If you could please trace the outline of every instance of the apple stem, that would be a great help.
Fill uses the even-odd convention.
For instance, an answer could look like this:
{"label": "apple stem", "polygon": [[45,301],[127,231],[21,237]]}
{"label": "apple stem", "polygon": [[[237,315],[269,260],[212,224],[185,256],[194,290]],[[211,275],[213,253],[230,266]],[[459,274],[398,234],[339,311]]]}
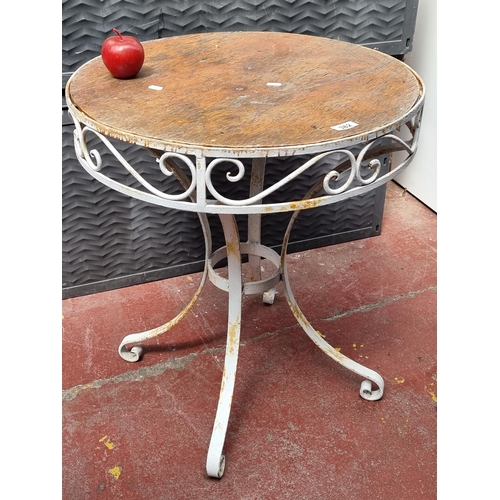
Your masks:
{"label": "apple stem", "polygon": [[113,32],[114,32],[121,38],[119,39],[123,39],[123,38],[120,32],[115,28],[113,28]]}

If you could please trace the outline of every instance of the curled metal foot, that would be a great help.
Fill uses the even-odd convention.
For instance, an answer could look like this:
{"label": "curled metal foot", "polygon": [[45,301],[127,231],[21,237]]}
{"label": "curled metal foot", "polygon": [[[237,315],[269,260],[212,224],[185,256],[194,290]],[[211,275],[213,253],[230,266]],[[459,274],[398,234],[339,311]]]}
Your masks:
{"label": "curled metal foot", "polygon": [[[300,309],[296,301],[291,288],[287,270],[286,251],[292,228],[294,223],[300,212],[301,211],[295,211],[290,220],[284,237],[281,255],[282,280],[284,285],[285,295],[292,312],[303,330],[320,349],[331,358],[349,370],[359,375],[365,379],[361,384],[360,391],[360,395],[364,400],[375,401],[381,399],[384,391],[384,382],[382,377],[376,372],[352,360],[335,349],[327,342],[322,337],[313,327]],[[322,188],[318,181],[309,191],[304,199],[312,198]],[[374,390],[372,384],[378,385],[378,389]]]}
{"label": "curled metal foot", "polygon": [[383,395],[384,384],[382,378],[380,377],[380,381],[376,384],[380,387],[376,390],[373,390],[372,382],[369,380],[365,380],[361,383],[360,390],[360,396],[364,399],[370,401],[375,401],[380,399]]}
{"label": "curled metal foot", "polygon": [[274,302],[275,297],[276,293],[276,289],[274,288],[271,289],[263,293],[263,303],[268,305],[272,305]]}
{"label": "curled metal foot", "polygon": [[[211,253],[212,245],[210,227],[206,214],[200,213],[198,215],[205,243],[205,264],[204,271],[197,290],[192,298],[185,308],[174,318],[163,325],[141,333],[130,334],[124,337],[118,348],[118,352],[121,358],[129,362],[136,362],[140,360],[143,350],[141,346],[135,346],[130,349],[125,348],[126,344],[137,343],[153,338],[164,333],[180,322],[191,309],[199,297],[208,276],[208,260]],[[192,193],[193,184],[179,167],[172,157],[183,159],[182,155],[173,154],[147,148],[156,158],[160,165],[162,171],[167,175],[174,175],[194,203],[195,199]],[[194,167],[188,159],[187,161],[192,174]]]}
{"label": "curled metal foot", "polygon": [[225,468],[225,456],[221,455],[217,464],[217,460],[213,463],[207,463],[207,472],[208,476],[219,479],[223,476]]}
{"label": "curled metal foot", "polygon": [[143,348],[139,346],[134,346],[129,350],[125,347],[126,344],[137,343],[153,338],[164,333],[180,322],[190,310],[200,295],[208,272],[207,266],[205,266],[205,271],[203,275],[197,291],[186,307],[174,318],[170,321],[156,328],[140,333],[129,334],[123,338],[118,348],[118,352],[121,358],[129,362],[138,362],[143,351]]}
{"label": "curled metal foot", "polygon": [[[298,306],[289,285],[288,278],[285,267],[284,274],[285,293],[290,307],[298,322],[305,332],[320,349],[331,358],[352,372],[357,374],[366,379],[361,384],[360,395],[364,400],[375,401],[381,399],[384,389],[384,382],[381,376],[376,372],[362,365],[342,354],[335,349],[319,335],[306,318]],[[373,391],[372,383],[379,387]]]}
{"label": "curled metal foot", "polygon": [[156,328],[140,333],[129,334],[123,338],[118,348],[118,352],[121,358],[129,362],[135,362],[139,361],[143,351],[142,347],[136,345],[129,350],[125,347],[126,344],[137,343],[153,338],[164,333],[177,324],[182,320],[193,306],[200,295],[208,273],[208,266],[205,264],[205,270],[202,276],[200,284],[195,294],[186,307],[174,318],[170,321]]}
{"label": "curled metal foot", "polygon": [[143,352],[143,348],[139,346],[135,346],[128,350],[125,346],[126,342],[128,344],[127,337],[125,337],[120,345],[118,350],[120,357],[126,361],[131,362],[138,362]]}
{"label": "curled metal foot", "polygon": [[226,347],[224,365],[217,409],[208,451],[206,464],[207,474],[212,477],[219,478],[223,475],[225,464],[225,458],[222,452],[229,420],[235,382],[240,338],[241,322],[242,287],[241,270],[241,258],[238,229],[234,215],[220,215],[226,241],[228,264],[228,273],[230,286],[229,293],[228,322]]}

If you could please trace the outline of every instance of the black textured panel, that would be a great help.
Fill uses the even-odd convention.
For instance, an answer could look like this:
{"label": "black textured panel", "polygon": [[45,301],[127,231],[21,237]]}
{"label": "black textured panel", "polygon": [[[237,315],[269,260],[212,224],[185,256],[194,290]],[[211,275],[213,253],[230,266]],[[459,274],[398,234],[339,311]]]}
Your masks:
{"label": "black textured panel", "polygon": [[135,36],[142,41],[159,38],[161,28],[162,10],[162,2],[155,0],[134,0],[84,0],[62,0],[62,44],[63,72],[73,72],[83,63],[100,54],[101,46],[104,40],[109,36],[114,35],[113,28]]}
{"label": "black textured panel", "polygon": [[196,0],[88,0],[84,2],[77,0],[62,0],[63,72],[74,72],[81,64],[100,54],[100,48],[105,38],[112,35],[113,28],[135,36],[142,41],[177,35],[213,31],[275,31],[292,32],[333,38],[369,46],[393,55],[403,55],[411,50],[418,0],[368,0],[358,1],[338,0],[334,1],[316,0],[216,0],[200,2]]}
{"label": "black textured panel", "polygon": [[[303,211],[295,222],[290,240],[290,249],[297,249],[294,243],[317,240],[341,233],[356,232],[366,228],[375,233],[380,230],[374,227],[380,224],[376,213],[382,208],[377,200],[380,196],[376,191],[336,204]],[[308,189],[346,158],[339,154],[324,159],[298,177],[295,182],[288,184],[267,197],[264,201],[271,202],[293,201],[304,198]],[[219,164],[218,170],[214,170],[213,186],[223,195],[235,199],[247,198],[250,184],[251,159],[242,159],[247,174],[238,183],[227,183],[226,173],[236,174],[236,168],[228,162]],[[277,213],[262,216],[262,242],[269,246],[280,247],[291,213]],[[265,188],[277,183],[282,177],[291,173],[299,166],[307,161],[310,157],[306,155],[287,158],[268,158],[266,164]],[[240,235],[243,240],[247,239],[246,216],[237,216],[240,223]],[[223,235],[216,223],[213,227],[213,233],[218,243],[223,243]],[[378,158],[383,162],[382,173],[387,172],[388,157]],[[359,148],[351,148],[354,154],[359,153]],[[343,174],[337,183],[342,183],[344,176]],[[385,193],[383,187],[379,193]],[[332,182],[331,187],[337,187]],[[307,247],[312,248],[314,244]]]}
{"label": "black textured panel", "polygon": [[[402,55],[411,50],[418,1],[395,0],[372,1],[278,0],[215,0],[211,1],[177,0],[168,1],[152,0],[62,0],[63,87],[72,72],[85,62],[98,55],[103,41],[116,28],[125,34],[132,34],[142,41],[184,34],[212,31],[281,31],[329,37],[366,45],[393,55]],[[62,242],[63,298],[77,296],[201,270],[205,252],[202,232],[196,214],[176,211],[135,200],[105,187],[86,173],[75,157],[72,135],[73,125],[63,113],[63,149],[62,153],[63,181],[63,229]],[[336,204],[302,212],[295,223],[288,250],[296,251],[380,234],[385,194],[385,186],[373,192]],[[138,147],[116,143],[117,149],[158,188],[173,192],[176,181],[163,175],[158,168],[150,168],[155,161],[148,152]],[[262,241],[267,245],[279,247],[291,213],[262,216]],[[305,173],[298,182],[272,195],[269,201],[278,201],[279,197],[301,198],[314,180],[333,166],[325,162]],[[228,184],[224,176],[229,166],[223,163],[214,178],[214,184],[231,197],[248,196],[249,176],[234,184]],[[280,170],[293,171],[305,158],[268,159],[266,184],[270,185],[279,179],[272,172],[276,162],[280,162]],[[128,178],[112,154],[103,154],[107,173],[126,183]],[[223,233],[217,216],[209,216],[215,249],[224,244]],[[246,217],[238,216],[242,240],[246,239]],[[248,173],[252,161],[243,159]]]}
{"label": "black textured panel", "polygon": [[[205,250],[202,230],[196,214],[177,211],[136,200],[106,187],[88,175],[75,158],[72,127],[67,125],[63,129],[63,256],[63,287],[67,297],[112,288],[121,283],[133,284],[148,281],[148,274],[154,277],[164,277],[201,270]],[[305,211],[296,220],[290,241],[289,250],[294,251],[351,239],[379,234],[385,188],[380,189],[338,204]],[[156,188],[172,193],[178,189],[176,180],[161,173],[154,158],[144,149],[114,141],[115,148]],[[309,187],[336,163],[324,161],[300,177],[300,181],[269,196],[268,201],[303,198]],[[214,185],[225,196],[237,198],[247,197],[252,160],[243,159],[247,174],[238,183],[227,183],[226,173],[236,167],[228,163],[220,165],[213,177]],[[265,245],[279,247],[291,215],[289,212],[262,216],[262,240]],[[123,183],[136,188],[140,187],[111,154],[106,152],[98,140],[91,139],[88,147],[98,149],[106,166],[106,174]],[[277,182],[281,177],[281,172],[290,173],[297,167],[297,162],[305,162],[307,156],[291,158],[273,158],[268,160],[266,170],[266,187]],[[224,245],[223,233],[217,216],[209,216],[214,248]],[[237,216],[242,240],[247,238],[246,216]]]}
{"label": "black textured panel", "polygon": [[[63,288],[72,287],[184,264],[188,262],[204,260],[204,244],[197,214],[176,211],[136,200],[108,188],[91,177],[80,165],[75,157],[71,127],[63,127],[63,226]],[[137,147],[114,143],[118,150],[140,171],[141,164],[154,174],[147,179],[159,189],[173,192],[171,185],[176,180],[165,176],[157,169],[151,169],[151,164],[155,165],[155,159],[146,151]],[[102,158],[106,165],[106,173],[125,184],[138,188],[136,181],[130,183],[130,178],[111,154],[102,153]],[[90,147],[96,147],[103,152],[97,141],[90,141]]]}

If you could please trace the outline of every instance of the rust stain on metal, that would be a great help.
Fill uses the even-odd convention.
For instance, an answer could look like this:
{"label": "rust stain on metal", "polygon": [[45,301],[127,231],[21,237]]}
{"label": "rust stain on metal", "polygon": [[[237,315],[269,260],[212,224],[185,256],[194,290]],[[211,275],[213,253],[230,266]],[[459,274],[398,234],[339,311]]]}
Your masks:
{"label": "rust stain on metal", "polygon": [[340,361],[342,361],[348,359],[345,355],[342,354],[336,349],[331,346],[328,346],[327,351],[326,349],[327,354],[334,358],[335,358]]}
{"label": "rust stain on metal", "polygon": [[[325,197],[318,197],[318,198],[293,201],[283,206],[278,209],[280,211],[296,211],[314,208],[320,205],[324,201]],[[262,212],[263,213],[271,213],[277,210],[275,207],[269,206],[264,206]]]}
{"label": "rust stain on metal", "polygon": [[307,320],[300,309],[295,303],[291,303],[290,306],[291,310],[294,315],[298,320],[303,322],[307,322]]}
{"label": "rust stain on metal", "polygon": [[228,347],[228,351],[233,355],[238,346],[239,339],[238,339],[240,319],[238,316],[235,321],[228,326],[228,333],[227,337]]}
{"label": "rust stain on metal", "polygon": [[227,255],[238,255],[240,250],[239,242],[229,241],[226,246],[227,250]]}
{"label": "rust stain on metal", "polygon": [[316,207],[320,204],[322,198],[315,198],[317,199],[300,200],[302,201],[292,202],[290,204],[290,208],[295,211],[298,210],[308,209]]}
{"label": "rust stain on metal", "polygon": [[175,318],[170,322],[171,326],[173,326],[180,322],[191,309],[201,293],[202,289],[202,287],[200,287],[195,294],[184,310]]}
{"label": "rust stain on metal", "polygon": [[[340,361],[342,361],[348,358],[342,354],[336,349],[325,342],[320,343],[317,339],[322,340],[320,335],[314,329],[315,335],[312,336],[313,341],[328,355]],[[297,304],[293,303],[289,303],[291,309],[294,315],[302,326],[310,324],[307,319],[300,309]]]}
{"label": "rust stain on metal", "polygon": [[227,379],[226,369],[224,367],[221,383],[220,394],[223,394],[225,387],[225,386]]}

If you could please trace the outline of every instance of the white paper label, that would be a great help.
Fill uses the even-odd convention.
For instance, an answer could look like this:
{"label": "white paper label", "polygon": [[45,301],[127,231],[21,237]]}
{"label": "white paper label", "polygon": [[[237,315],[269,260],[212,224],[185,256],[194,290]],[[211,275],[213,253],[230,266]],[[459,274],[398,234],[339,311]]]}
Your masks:
{"label": "white paper label", "polygon": [[355,127],[359,125],[359,124],[356,123],[351,121],[348,121],[341,124],[334,126],[330,127],[333,129],[339,131],[347,130]]}
{"label": "white paper label", "polygon": [[164,89],[162,88],[164,87],[155,85],[151,85],[147,88],[154,90],[159,90],[157,91]]}

